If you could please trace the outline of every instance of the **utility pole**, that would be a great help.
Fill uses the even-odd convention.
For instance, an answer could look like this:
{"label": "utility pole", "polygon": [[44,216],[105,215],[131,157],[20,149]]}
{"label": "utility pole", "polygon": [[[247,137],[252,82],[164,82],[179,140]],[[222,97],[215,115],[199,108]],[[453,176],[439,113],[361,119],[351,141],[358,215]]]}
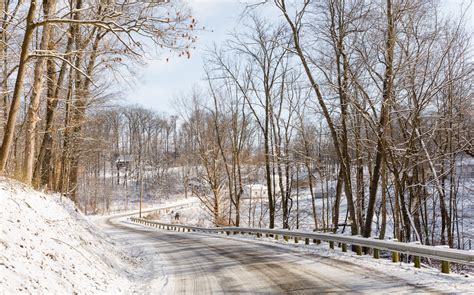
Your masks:
{"label": "utility pole", "polygon": [[299,215],[299,164],[300,163],[296,162],[296,199],[296,229],[299,229],[299,222],[300,224]]}
{"label": "utility pole", "polygon": [[139,218],[142,218],[142,205],[143,187],[143,175],[142,164],[140,161],[139,169],[140,179],[140,183],[139,200]]}

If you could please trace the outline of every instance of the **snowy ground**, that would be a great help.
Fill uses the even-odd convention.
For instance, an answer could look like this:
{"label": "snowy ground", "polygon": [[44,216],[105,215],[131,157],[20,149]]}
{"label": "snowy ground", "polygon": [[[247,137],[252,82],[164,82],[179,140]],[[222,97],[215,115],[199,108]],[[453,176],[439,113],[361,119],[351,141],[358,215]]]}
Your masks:
{"label": "snowy ground", "polygon": [[57,195],[48,195],[39,193],[19,183],[0,177],[0,294],[30,293],[35,294],[79,294],[128,293],[133,278],[129,271],[135,268],[138,261],[123,253],[104,240],[96,226],[77,212],[73,204],[67,199],[62,199]]}
{"label": "snowy ground", "polygon": [[[93,216],[87,217],[80,213],[69,199],[54,195],[40,193],[16,181],[0,177],[0,294],[15,294],[19,293],[36,294],[117,294],[142,293],[144,279],[149,275],[143,272],[144,259],[140,249],[120,247],[108,238],[106,234],[94,224],[109,217]],[[161,204],[155,207],[144,206],[144,212],[153,211],[159,208],[184,208],[195,199],[186,199]],[[130,215],[139,211],[120,214]]]}
{"label": "snowy ground", "polygon": [[[304,245],[266,239],[257,239],[252,236],[232,236],[162,231],[133,224],[126,219],[137,212],[122,213],[118,215],[86,218],[76,210],[71,202],[58,196],[39,193],[21,184],[4,178],[0,179],[0,294],[22,293],[38,294],[150,294],[232,292],[287,292],[296,291],[304,293],[325,292],[336,292],[379,293],[383,291],[399,293],[442,292],[468,293],[474,290],[474,279],[469,275],[453,274],[443,275],[437,269],[425,268],[418,270],[407,264],[394,264],[386,260],[374,260],[368,256],[358,257],[351,253],[343,253],[338,249],[330,251],[326,245]],[[161,218],[171,220],[176,211],[181,213],[181,222],[196,223],[205,218],[195,199],[185,199],[144,210],[160,214]]]}
{"label": "snowy ground", "polygon": [[[159,220],[166,223],[174,222],[174,214],[178,212],[180,216],[178,223],[182,224],[193,225],[204,227],[213,227],[212,218],[197,198],[187,198],[190,205],[185,208],[176,210],[172,213],[155,216],[150,216],[151,219]],[[243,199],[241,205],[241,212],[240,227],[268,227],[268,207],[266,199],[253,200],[252,202],[248,199]],[[299,202],[299,229],[310,230],[314,229],[314,223],[312,215],[312,208],[311,197],[308,193],[301,196]],[[344,222],[345,215],[347,207],[345,200],[341,200],[340,213],[340,223]],[[317,209],[318,215],[322,211],[323,205],[323,200],[319,198],[314,201]],[[281,211],[277,207],[276,218],[276,225],[281,227],[282,221],[282,216]],[[295,214],[293,211],[290,221],[290,227],[296,230],[296,219]],[[296,206],[294,203],[293,210],[294,212]],[[321,224],[321,218],[319,218],[319,224]],[[181,200],[186,202],[186,199]],[[326,201],[324,206],[327,206]]]}

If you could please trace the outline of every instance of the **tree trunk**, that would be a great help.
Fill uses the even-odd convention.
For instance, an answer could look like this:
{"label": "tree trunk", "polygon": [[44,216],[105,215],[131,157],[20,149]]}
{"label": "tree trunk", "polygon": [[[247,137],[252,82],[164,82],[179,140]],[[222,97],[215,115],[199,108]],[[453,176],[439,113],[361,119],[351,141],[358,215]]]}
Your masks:
{"label": "tree trunk", "polygon": [[386,0],[387,16],[387,32],[385,60],[385,73],[383,85],[383,97],[379,124],[379,128],[375,160],[369,191],[369,196],[365,226],[363,233],[363,237],[370,237],[372,228],[372,223],[374,212],[380,173],[381,164],[384,152],[384,138],[386,129],[389,122],[389,114],[393,88],[393,67],[394,51],[396,35],[391,0]]}
{"label": "tree trunk", "polygon": [[344,183],[344,190],[346,195],[349,212],[349,215],[352,221],[351,224],[351,234],[355,235],[359,234],[357,225],[355,221],[356,217],[351,184],[350,162],[347,161],[348,157],[347,146],[341,142],[330,112],[325,102],[320,88],[313,75],[313,73],[307,61],[300,42],[299,30],[288,14],[286,8],[285,1],[281,0],[280,3],[280,8],[283,13],[285,18],[291,29],[293,40],[293,45],[300,60],[310,84],[315,92],[318,103],[322,110],[323,115],[327,123],[330,130],[330,134],[339,160],[342,168]]}
{"label": "tree trunk", "polygon": [[17,73],[12,100],[8,116],[7,122],[0,152],[0,174],[4,174],[6,169],[8,159],[12,144],[15,131],[16,119],[21,100],[21,93],[23,88],[24,80],[27,68],[26,68],[29,55],[29,48],[34,30],[34,18],[37,4],[37,0],[31,0],[26,20],[25,32],[22,43]]}
{"label": "tree trunk", "polygon": [[[67,70],[69,61],[71,60],[70,55],[66,55],[66,60],[62,62],[59,74],[56,83],[53,83],[55,79],[55,66],[53,61],[50,58],[47,63],[48,79],[48,83],[52,83],[48,86],[48,95],[47,100],[45,129],[37,163],[35,169],[35,177],[40,186],[47,185],[49,189],[54,189],[53,180],[53,169],[54,165],[52,157],[53,139],[53,130],[55,113],[59,101],[59,97]],[[70,25],[69,32],[65,53],[67,53],[71,51],[73,44],[75,32],[75,25]],[[53,50],[56,45],[50,42],[49,50]]]}
{"label": "tree trunk", "polygon": [[[25,155],[23,166],[23,179],[26,184],[31,184],[32,181],[36,150],[36,136],[37,122],[39,121],[38,110],[43,89],[44,75],[44,71],[47,58],[39,56],[36,60],[34,71],[34,75],[32,88],[33,88],[28,109],[26,126]],[[40,50],[43,52],[47,50],[50,45],[51,31],[51,26],[47,23],[43,26],[42,39],[41,37]],[[47,20],[55,9],[55,0],[43,0],[43,9],[44,19]]]}
{"label": "tree trunk", "polygon": [[[102,37],[100,30],[96,32],[96,36],[92,45],[91,51],[86,71],[87,76],[82,79],[85,81],[76,83],[76,94],[74,103],[73,122],[74,126],[72,129],[72,138],[74,143],[73,150],[71,157],[71,169],[70,173],[71,193],[72,200],[75,200],[77,195],[77,188],[79,172],[79,161],[81,153],[80,144],[82,129],[85,119],[85,113],[89,97],[90,85],[91,81],[87,78],[92,77],[98,51],[98,48]],[[81,74],[77,72],[77,77],[80,79]]]}

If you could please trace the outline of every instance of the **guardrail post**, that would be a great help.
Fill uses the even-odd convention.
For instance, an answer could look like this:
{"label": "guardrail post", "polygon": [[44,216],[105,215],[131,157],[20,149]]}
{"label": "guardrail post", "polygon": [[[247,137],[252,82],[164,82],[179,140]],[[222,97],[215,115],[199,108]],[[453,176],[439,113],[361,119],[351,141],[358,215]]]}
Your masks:
{"label": "guardrail post", "polygon": [[355,248],[357,255],[361,256],[362,254],[362,247],[360,245],[356,245]]}
{"label": "guardrail post", "polygon": [[399,262],[399,253],[397,252],[392,252],[392,262],[396,263]]}
{"label": "guardrail post", "polygon": [[279,238],[278,234],[275,234],[275,240],[278,240]]}
{"label": "guardrail post", "polygon": [[450,263],[447,261],[441,261],[441,272],[447,274],[451,273],[450,272]]}
{"label": "guardrail post", "polygon": [[260,238],[261,236],[261,234],[259,233],[257,233],[257,238]]}
{"label": "guardrail post", "polygon": [[374,248],[373,251],[373,255],[374,259],[380,259],[380,250],[376,248]]}
{"label": "guardrail post", "polygon": [[285,241],[288,242],[288,236],[285,235],[284,238]]}
{"label": "guardrail post", "polygon": [[[447,274],[451,273],[450,272],[450,265],[449,261],[445,261],[441,260],[441,272]],[[435,247],[441,248],[444,248],[449,249],[449,246],[445,245],[440,245]]]}
{"label": "guardrail post", "polygon": [[[393,253],[392,251],[392,262],[397,263],[395,262],[399,262],[399,253],[394,251]],[[397,239],[393,239],[394,242],[398,242],[398,240]]]}
{"label": "guardrail post", "polygon": [[321,241],[316,239],[313,239],[313,243],[317,244],[318,246],[321,242]]}
{"label": "guardrail post", "polygon": [[420,256],[415,256],[413,257],[414,263],[414,267],[417,268],[421,268],[421,261]]}
{"label": "guardrail post", "polygon": [[188,232],[191,232],[191,229],[188,229]]}
{"label": "guardrail post", "polygon": [[310,242],[309,238],[305,238],[305,245],[309,245],[309,240]]}
{"label": "guardrail post", "polygon": [[329,245],[330,249],[334,249],[334,242],[333,241],[329,241]]}
{"label": "guardrail post", "polygon": [[341,248],[342,248],[342,252],[347,252],[347,244],[346,243],[342,243]]}
{"label": "guardrail post", "polygon": [[294,239],[295,243],[298,243],[299,241],[298,237],[295,236]]}
{"label": "guardrail post", "polygon": [[266,235],[265,233],[265,237],[268,238],[269,236],[268,232]]}
{"label": "guardrail post", "polygon": [[227,236],[231,235],[230,234],[230,232],[228,231],[226,231]]}

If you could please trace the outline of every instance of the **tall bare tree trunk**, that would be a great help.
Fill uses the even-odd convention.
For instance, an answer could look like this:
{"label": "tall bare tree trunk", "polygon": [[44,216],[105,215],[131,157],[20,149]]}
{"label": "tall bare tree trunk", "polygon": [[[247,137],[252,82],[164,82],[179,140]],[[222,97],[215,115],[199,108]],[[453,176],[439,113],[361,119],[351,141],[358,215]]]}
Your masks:
{"label": "tall bare tree trunk", "polygon": [[[287,22],[290,27],[293,39],[293,45],[300,60],[311,86],[315,92],[318,103],[322,110],[323,115],[329,127],[331,137],[334,145],[342,168],[344,183],[344,189],[347,200],[347,203],[351,220],[351,234],[356,235],[359,233],[357,225],[355,221],[356,219],[356,214],[354,205],[351,181],[350,164],[348,161],[348,156],[347,145],[341,142],[340,137],[337,130],[328,107],[325,102],[319,85],[317,82],[309,65],[300,43],[300,31],[298,26],[287,13],[285,0],[278,0],[277,5],[281,11],[282,11]],[[347,141],[346,137],[343,141]]]}
{"label": "tall bare tree trunk", "polygon": [[372,177],[369,189],[369,196],[365,226],[363,232],[363,237],[370,237],[371,233],[376,199],[380,173],[381,164],[384,152],[384,139],[386,128],[389,123],[389,114],[393,88],[393,78],[394,72],[393,67],[394,51],[396,36],[393,12],[392,4],[391,0],[386,0],[387,18],[387,33],[385,59],[385,73],[383,85],[383,97],[379,124],[378,141],[376,150],[376,154]]}
{"label": "tall bare tree trunk", "polygon": [[387,184],[388,186],[387,179],[387,175],[385,159],[383,159],[382,163],[381,174],[382,172],[381,178],[382,176],[381,184],[382,186],[381,191],[382,189],[381,208],[381,222],[379,235],[379,239],[383,240],[385,237],[387,218]]}
{"label": "tall bare tree trunk", "polygon": [[13,141],[15,131],[16,119],[21,100],[21,93],[23,89],[24,80],[27,68],[26,68],[29,55],[29,48],[34,30],[34,18],[37,5],[37,0],[31,0],[26,20],[25,32],[22,43],[19,62],[12,100],[5,129],[5,132],[0,150],[0,174],[5,173],[6,166]]}
{"label": "tall bare tree trunk", "polygon": [[[49,81],[46,111],[46,116],[45,129],[35,170],[35,177],[38,184],[42,186],[47,185],[49,189],[53,189],[55,185],[52,185],[53,173],[53,161],[52,157],[53,139],[53,128],[56,109],[59,101],[59,97],[67,72],[68,64],[71,60],[71,55],[66,55],[64,61],[62,62],[59,74],[56,81],[55,67],[54,62],[50,59],[48,60],[47,65],[48,77]],[[71,25],[68,32],[68,39],[65,51],[67,53],[72,50],[76,25]],[[53,50],[55,46],[52,41],[49,50]],[[77,13],[74,13],[73,18],[77,20]]]}
{"label": "tall bare tree trunk", "polygon": [[[36,150],[36,134],[37,122],[39,121],[38,110],[42,93],[44,78],[43,80],[45,66],[47,58],[39,55],[36,60],[34,71],[33,89],[28,109],[26,127],[25,152],[25,156],[23,164],[23,179],[26,184],[31,184],[32,180]],[[51,32],[51,27],[47,22],[43,27],[43,29],[40,47],[41,53],[47,50],[50,44]],[[55,8],[55,0],[43,0],[43,9],[44,19],[47,20]]]}
{"label": "tall bare tree trunk", "polygon": [[[1,67],[2,75],[2,81],[0,91],[1,96],[0,99],[0,104],[4,104],[0,107],[0,111],[6,122],[7,118],[8,102],[8,74],[7,51],[7,45],[6,47],[7,38],[6,38],[7,16],[5,4],[5,0],[0,0],[0,60],[2,63],[2,69]],[[3,122],[2,125],[3,128]]]}

